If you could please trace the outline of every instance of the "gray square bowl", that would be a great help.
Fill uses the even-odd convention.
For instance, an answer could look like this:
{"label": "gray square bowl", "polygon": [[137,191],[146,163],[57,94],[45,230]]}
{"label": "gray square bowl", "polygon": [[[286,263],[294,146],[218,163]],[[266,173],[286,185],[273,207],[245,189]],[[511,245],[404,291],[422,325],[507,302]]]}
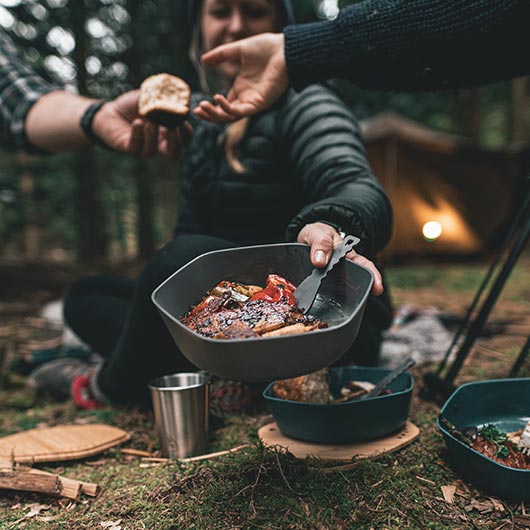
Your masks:
{"label": "gray square bowl", "polygon": [[237,281],[250,284],[265,285],[267,274],[279,274],[297,286],[312,270],[308,246],[294,243],[235,248],[211,252],[199,256],[174,273],[153,292],[152,299],[166,324],[177,346],[184,356],[199,368],[223,378],[249,382],[266,382],[303,375],[328,366],[339,359],[349,349],[357,335],[373,280],[372,275],[367,269],[348,260],[343,260],[336,265],[324,280],[310,313],[328,323],[328,328],[295,335],[277,337],[221,340],[204,337],[193,331],[180,322],[181,317],[221,280]]}

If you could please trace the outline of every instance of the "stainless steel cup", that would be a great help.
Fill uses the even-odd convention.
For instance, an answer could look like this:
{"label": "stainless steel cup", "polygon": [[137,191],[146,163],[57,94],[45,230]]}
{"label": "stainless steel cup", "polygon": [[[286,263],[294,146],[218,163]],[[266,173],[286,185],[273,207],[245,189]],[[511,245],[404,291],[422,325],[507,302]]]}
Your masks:
{"label": "stainless steel cup", "polygon": [[160,377],[150,382],[148,386],[151,392],[157,429],[161,444],[163,457],[171,458],[184,458],[206,453],[208,438],[208,417],[209,375],[197,371],[196,373],[178,373]]}

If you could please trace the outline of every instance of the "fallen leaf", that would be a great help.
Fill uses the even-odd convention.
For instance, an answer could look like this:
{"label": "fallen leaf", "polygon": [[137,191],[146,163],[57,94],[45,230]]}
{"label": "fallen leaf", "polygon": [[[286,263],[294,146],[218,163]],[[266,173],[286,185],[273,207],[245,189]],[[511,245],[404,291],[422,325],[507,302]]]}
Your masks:
{"label": "fallen leaf", "polygon": [[56,520],[59,517],[57,516],[37,516],[36,519],[43,522],[48,522]]}
{"label": "fallen leaf", "polygon": [[496,511],[498,511],[497,506],[497,502],[493,502],[487,498],[482,498],[478,499],[475,499],[471,501],[469,505],[465,506],[465,510],[468,512],[474,509],[480,513],[484,515]]}
{"label": "fallen leaf", "polygon": [[445,500],[448,504],[453,504],[456,491],[456,486],[452,485],[444,485],[446,486],[441,486],[442,493]]}
{"label": "fallen leaf", "polygon": [[456,492],[455,490],[456,495],[458,495],[464,497],[469,497],[469,490],[467,486],[462,480],[458,479],[451,484],[456,487]]}
{"label": "fallen leaf", "polygon": [[497,511],[501,512],[505,510],[504,504],[502,502],[495,498],[491,497],[489,497],[489,499],[493,504],[495,508],[495,511]]}
{"label": "fallen leaf", "polygon": [[25,509],[29,509],[29,512],[25,514],[25,518],[31,518],[37,515],[40,515],[42,511],[48,510],[50,507],[50,505],[45,505],[36,503],[32,503],[25,506]]}

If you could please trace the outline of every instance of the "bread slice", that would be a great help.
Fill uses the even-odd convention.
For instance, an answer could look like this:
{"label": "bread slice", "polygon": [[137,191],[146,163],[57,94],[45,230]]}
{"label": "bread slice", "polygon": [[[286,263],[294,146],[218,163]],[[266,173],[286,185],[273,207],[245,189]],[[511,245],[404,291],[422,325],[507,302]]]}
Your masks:
{"label": "bread slice", "polygon": [[163,73],[147,77],[140,86],[139,109],[139,114],[155,124],[164,126],[168,128],[174,128],[183,123],[187,118],[189,111],[190,97],[191,91],[189,85],[181,78],[168,74]]}
{"label": "bread slice", "polygon": [[270,337],[283,336],[301,333],[312,331],[319,328],[317,323],[308,324],[300,323],[295,324],[282,327],[278,326],[275,330],[270,330],[261,334],[262,337]]}

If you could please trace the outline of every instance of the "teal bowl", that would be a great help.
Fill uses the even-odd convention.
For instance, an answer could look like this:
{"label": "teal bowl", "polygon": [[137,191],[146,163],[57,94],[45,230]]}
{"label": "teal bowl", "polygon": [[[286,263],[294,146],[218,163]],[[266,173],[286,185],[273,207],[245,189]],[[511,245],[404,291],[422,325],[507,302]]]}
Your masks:
{"label": "teal bowl", "polygon": [[[353,443],[384,437],[400,429],[407,421],[414,384],[412,376],[407,371],[389,386],[393,393],[369,399],[333,404],[323,404],[305,403],[277,398],[274,393],[272,382],[264,389],[263,395],[280,430],[289,437],[305,441],[330,444]],[[351,380],[378,382],[391,371],[386,369],[347,366],[331,368],[329,375],[330,391],[335,398],[339,397],[341,387]]]}
{"label": "teal bowl", "polygon": [[[459,430],[465,427],[475,426],[480,427],[487,424],[494,424],[500,431],[513,432],[525,427],[530,418],[530,379],[518,378],[467,383],[458,388],[448,399],[440,412]],[[515,469],[493,461],[456,438],[437,420],[437,424],[444,438],[452,465],[461,476],[480,488],[499,497],[518,501],[530,499],[530,470]]]}

